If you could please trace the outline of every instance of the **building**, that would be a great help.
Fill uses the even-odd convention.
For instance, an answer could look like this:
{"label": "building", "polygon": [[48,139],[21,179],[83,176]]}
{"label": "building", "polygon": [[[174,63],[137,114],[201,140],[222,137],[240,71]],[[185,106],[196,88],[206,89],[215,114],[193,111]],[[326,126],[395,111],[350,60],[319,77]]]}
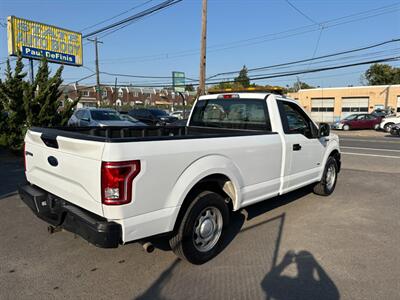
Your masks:
{"label": "building", "polygon": [[318,122],[334,122],[351,114],[358,113],[366,113],[371,112],[375,109],[380,108],[391,108],[395,111],[400,114],[400,85],[381,85],[377,86],[366,86],[346,87],[324,88],[306,89],[293,93],[289,93],[288,96],[300,102],[304,109],[308,111],[313,119]]}
{"label": "building", "polygon": [[[182,105],[183,101],[181,96],[170,89],[162,89],[143,87],[135,87],[129,86],[121,87],[117,87],[105,85],[101,85],[101,104],[106,105],[110,105],[118,107],[127,106],[133,107],[137,105],[149,105],[153,106],[158,105],[173,106],[178,105]],[[63,90],[62,100],[67,99],[72,102],[80,96],[80,100],[77,106],[78,108],[87,107],[97,107],[97,100],[96,87],[92,86],[78,85],[74,84],[59,87]],[[194,101],[196,93],[194,92],[184,92],[183,95],[185,98],[186,104],[190,104]]]}

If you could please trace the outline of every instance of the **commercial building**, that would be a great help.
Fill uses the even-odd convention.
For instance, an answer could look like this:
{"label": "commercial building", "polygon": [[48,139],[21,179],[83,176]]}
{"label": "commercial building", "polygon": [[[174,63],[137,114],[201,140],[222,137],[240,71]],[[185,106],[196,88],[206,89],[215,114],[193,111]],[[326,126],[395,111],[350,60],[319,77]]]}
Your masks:
{"label": "commercial building", "polygon": [[294,93],[289,93],[288,96],[300,102],[304,109],[308,111],[313,119],[318,122],[334,122],[351,114],[358,113],[367,113],[379,108],[391,108],[400,115],[400,85],[380,85],[378,86],[367,86],[345,87],[326,88],[304,89]]}

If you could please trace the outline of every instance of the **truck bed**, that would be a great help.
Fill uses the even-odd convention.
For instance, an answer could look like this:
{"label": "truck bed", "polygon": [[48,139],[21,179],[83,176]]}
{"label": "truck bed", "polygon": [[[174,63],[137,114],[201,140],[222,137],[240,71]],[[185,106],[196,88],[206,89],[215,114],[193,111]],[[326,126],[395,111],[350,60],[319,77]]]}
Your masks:
{"label": "truck bed", "polygon": [[133,127],[107,127],[103,128],[99,127],[52,127],[54,128],[34,127],[30,128],[31,131],[42,133],[42,139],[47,145],[51,147],[57,136],[61,136],[69,138],[112,143],[117,142],[151,141],[162,140],[188,139],[205,138],[254,135],[271,134],[276,133],[265,130],[229,129],[225,128],[211,127],[185,126],[171,126],[159,127],[146,126],[142,127],[137,126]]}

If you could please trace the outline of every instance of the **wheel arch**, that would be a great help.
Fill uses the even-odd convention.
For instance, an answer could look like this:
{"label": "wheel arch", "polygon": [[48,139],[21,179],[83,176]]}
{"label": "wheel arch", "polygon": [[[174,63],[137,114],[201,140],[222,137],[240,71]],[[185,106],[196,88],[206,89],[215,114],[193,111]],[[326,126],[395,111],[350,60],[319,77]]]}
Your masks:
{"label": "wheel arch", "polygon": [[179,207],[179,212],[176,217],[171,223],[171,229],[175,228],[184,213],[196,194],[202,190],[210,190],[218,193],[227,199],[230,210],[236,210],[240,207],[241,199],[240,188],[243,184],[241,175],[239,169],[235,166],[231,160],[223,156],[215,155],[200,158],[184,171],[177,181],[168,198],[167,205],[172,206]]}

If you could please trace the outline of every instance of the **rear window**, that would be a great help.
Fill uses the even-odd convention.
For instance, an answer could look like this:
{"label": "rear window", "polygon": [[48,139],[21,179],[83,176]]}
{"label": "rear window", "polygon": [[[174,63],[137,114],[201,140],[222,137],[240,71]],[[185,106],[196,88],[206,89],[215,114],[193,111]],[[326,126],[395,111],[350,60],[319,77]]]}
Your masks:
{"label": "rear window", "polygon": [[117,121],[121,121],[122,119],[117,112],[113,111],[109,111],[93,110],[91,113],[92,119],[100,121],[113,120]]}
{"label": "rear window", "polygon": [[271,127],[265,99],[238,99],[214,99],[198,101],[194,109],[189,126],[196,126],[213,127],[239,129],[262,130],[271,131]]}

